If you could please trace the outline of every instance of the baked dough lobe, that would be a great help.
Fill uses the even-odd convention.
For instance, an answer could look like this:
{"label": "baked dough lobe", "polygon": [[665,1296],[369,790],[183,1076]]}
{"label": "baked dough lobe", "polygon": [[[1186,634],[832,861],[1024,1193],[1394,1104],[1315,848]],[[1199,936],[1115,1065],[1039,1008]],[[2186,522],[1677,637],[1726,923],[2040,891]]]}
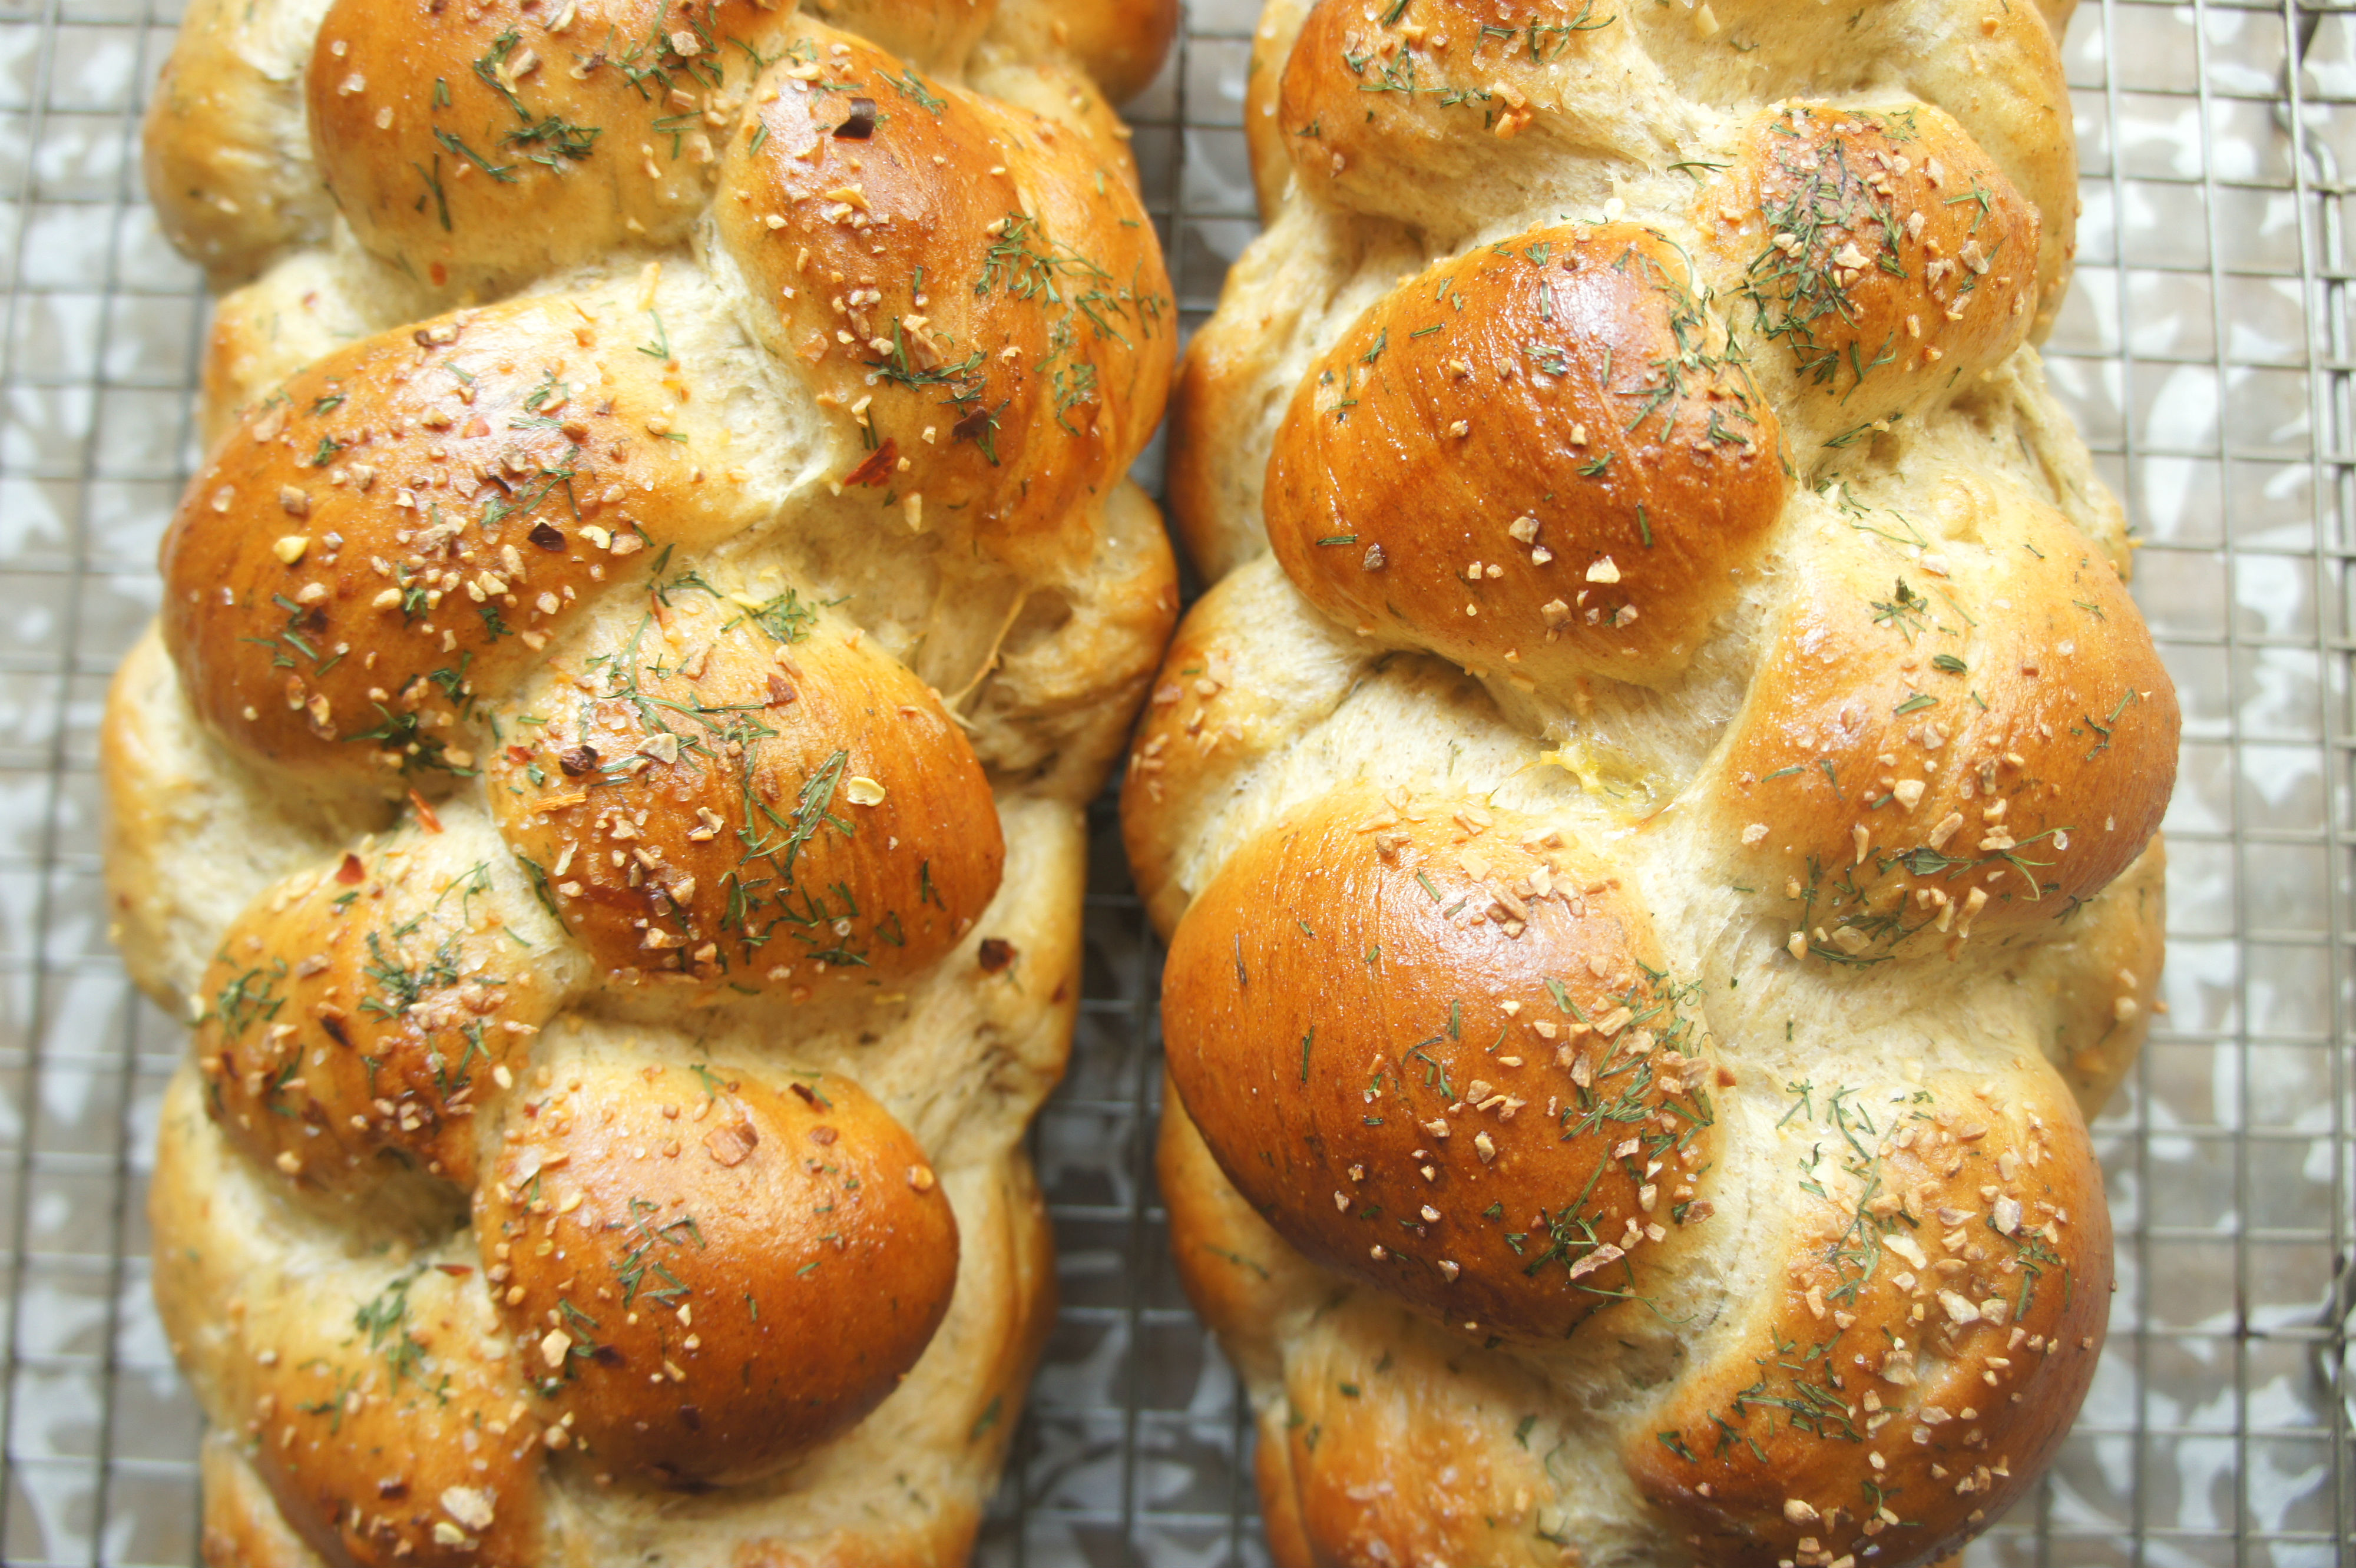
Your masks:
{"label": "baked dough lobe", "polygon": [[1174,940],[1164,984],[1171,1078],[1238,1190],[1306,1255],[1476,1332],[1556,1340],[1640,1280],[1685,1210],[1669,1195],[1712,1155],[1709,1079],[1690,996],[1666,987],[1648,924],[1596,862],[1540,825],[1446,799],[1390,801],[1372,793],[1332,796],[1242,847],[1192,907]]}
{"label": "baked dough lobe", "polygon": [[[787,1076],[784,1090],[709,1070],[669,1077],[677,1097],[647,1094],[627,1061],[584,1063],[545,1100],[477,1196],[476,1233],[508,1323],[537,1343],[527,1374],[579,1439],[616,1463],[680,1483],[753,1480],[867,1414],[915,1365],[947,1310],[958,1261],[957,1223],[937,1177],[911,1136],[851,1080],[819,1072]],[[689,1145],[651,1172],[638,1149]],[[562,1238],[563,1258],[531,1244],[536,1235]]]}
{"label": "baked dough lobe", "polygon": [[1484,248],[1400,287],[1344,336],[1297,392],[1269,462],[1267,535],[1288,575],[1333,618],[1474,665],[1494,660],[1537,680],[1590,674],[1655,683],[1677,675],[1783,508],[1786,483],[1778,427],[1681,254],[1656,233],[1612,224],[1593,231],[1537,230],[1509,246]]}

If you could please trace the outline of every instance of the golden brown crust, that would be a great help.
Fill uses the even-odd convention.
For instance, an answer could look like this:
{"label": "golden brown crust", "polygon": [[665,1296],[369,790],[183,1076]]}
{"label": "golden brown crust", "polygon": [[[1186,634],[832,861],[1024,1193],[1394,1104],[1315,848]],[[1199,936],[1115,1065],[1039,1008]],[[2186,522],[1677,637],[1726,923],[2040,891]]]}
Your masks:
{"label": "golden brown crust", "polygon": [[498,287],[635,244],[663,245],[680,241],[710,199],[715,148],[749,91],[753,56],[774,57],[785,16],[753,0],[590,0],[552,8],[509,1],[466,8],[337,0],[319,27],[306,85],[320,176],[362,246],[436,285]]}
{"label": "golden brown crust", "polygon": [[444,318],[357,344],[299,374],[224,440],[191,485],[163,545],[166,643],[200,714],[226,737],[262,757],[316,777],[355,782],[473,770],[478,759],[468,728],[478,698],[498,693],[572,619],[594,584],[641,566],[628,556],[669,544],[706,545],[746,524],[754,513],[741,472],[725,468],[727,436],[688,396],[674,362],[639,353],[625,325],[574,299],[533,299]]}
{"label": "golden brown crust", "polygon": [[1786,1279],[1747,1305],[1748,1333],[1681,1380],[1622,1450],[1638,1487],[1696,1529],[1711,1561],[1759,1565],[1804,1561],[1818,1568],[1872,1545],[1897,1560],[1918,1561],[1951,1551],[2028,1489],[2059,1444],[2094,1373],[2109,1306],[2111,1241],[2097,1168],[2074,1108],[2051,1074],[2024,1062],[2008,1092],[1940,1075],[1912,1093],[1855,1095],[1837,1086],[1809,1092],[1795,1109],[1844,1146],[1803,1162],[1810,1182],[1826,1193],[1804,1215]]}
{"label": "golden brown crust", "polygon": [[[431,1564],[470,1563],[522,1565],[539,1562],[540,1520],[533,1478],[541,1447],[532,1437],[511,1438],[481,1471],[468,1459],[463,1434],[509,1418],[514,1385],[501,1375],[416,1388],[403,1382],[381,1396],[370,1385],[383,1377],[346,1350],[355,1337],[348,1333],[313,1339],[282,1334],[274,1348],[293,1365],[282,1375],[253,1380],[255,1419],[263,1423],[256,1465],[294,1526],[321,1555],[374,1563],[394,1559]],[[379,1294],[351,1301],[351,1326],[400,1306],[399,1346],[429,1343],[429,1337],[480,1333],[486,1328],[480,1286],[468,1291],[438,1268],[391,1277]],[[351,1409],[355,1374],[362,1390],[362,1409]]]}
{"label": "golden brown crust", "polygon": [[1511,1568],[1552,1568],[1563,1562],[1537,1501],[1553,1490],[1542,1465],[1543,1449],[1512,1441],[1520,1412],[1514,1379],[1494,1367],[1451,1369],[1454,1376],[1435,1376],[1437,1350],[1400,1311],[1358,1299],[1340,1310],[1344,1320],[1322,1356],[1299,1359],[1287,1368],[1287,1469],[1303,1534],[1323,1562],[1379,1562],[1386,1549],[1408,1561],[1479,1562]]}
{"label": "golden brown crust", "polygon": [[[1183,1277],[1251,1389],[1271,1551],[1280,1562],[1912,1563],[1955,1550],[2035,1478],[2087,1390],[2105,1305],[2109,1237],[2082,1122],[2128,1064],[2155,1000],[2162,893],[2155,831],[2172,783],[2179,716],[2164,671],[2125,586],[2121,526],[2026,347],[2051,322],[2070,271],[2075,173],[2053,26],[2069,9],[1985,0],[1879,0],[1860,9],[1733,0],[1698,5],[1286,0],[1265,13],[1245,124],[1267,223],[1188,353],[1170,471],[1181,530],[1212,585],[1180,631],[1132,749],[1123,828],[1150,910],[1173,939],[1163,1004],[1173,1091],[1161,1163]],[[1530,1149],[1452,1112],[1476,1033],[1487,1063],[1569,983],[1615,956],[1690,1022],[1708,1090],[1707,1171],[1574,1159],[1580,1133]],[[1613,886],[1575,926],[1513,884],[1512,925],[1449,929],[1519,856],[1485,850],[1470,877],[1410,808],[1430,800],[1552,832]],[[1457,1223],[1467,1176],[1521,1193],[1493,1212],[1518,1228],[1478,1262],[1513,1297],[1435,1323],[1476,1269],[1457,1252],[1445,1288],[1399,1262]],[[1555,1274],[1566,1207],[1580,1251],[1641,1215],[1625,1185],[1651,1177],[1687,1219],[1583,1281]],[[1390,1144],[1419,1047],[1447,1102],[1413,1148]],[[1578,1316],[1530,1311],[1537,1274],[1599,1291]],[[1453,1159],[1476,1123],[1495,1162],[1474,1174]],[[1633,1133],[1668,1137],[1656,1106],[1634,1103]],[[1387,1169],[1408,1185],[1353,1201]]]}
{"label": "golden brown crust", "polygon": [[768,599],[725,598],[701,582],[658,588],[626,636],[610,636],[573,671],[519,694],[511,742],[492,758],[487,783],[504,831],[562,919],[604,969],[630,980],[658,975],[808,998],[813,987],[902,980],[930,968],[965,934],[998,889],[1005,847],[989,786],[969,746],[922,682],[788,589]]}
{"label": "golden brown crust", "polygon": [[[1530,1531],[1536,1502],[1548,1492],[1523,1424],[1520,1443],[1500,1453],[1526,1410],[1496,1404],[1469,1408],[1454,1396],[1467,1364],[1483,1359],[1473,1343],[1369,1296],[1352,1283],[1316,1267],[1280,1238],[1226,1178],[1183,1103],[1166,1092],[1156,1166],[1170,1209],[1171,1242],[1190,1299],[1217,1333],[1260,1400],[1255,1473],[1271,1556],[1286,1568],[1373,1559],[1558,1564],[1558,1547]],[[1280,1349],[1305,1314],[1346,1344],[1307,1360]]]}
{"label": "golden brown crust", "polygon": [[195,1054],[213,1112],[231,1144],[305,1187],[361,1192],[386,1180],[385,1155],[465,1189],[476,1181],[477,1112],[511,1081],[531,1038],[562,1003],[579,966],[559,951],[534,962],[517,962],[555,935],[485,822],[455,814],[431,833],[413,828],[295,875],[257,901],[228,931],[199,990]]}
{"label": "golden brown crust", "polygon": [[1747,327],[1803,386],[1838,408],[1812,419],[1847,430],[1872,418],[1891,423],[1918,411],[1923,400],[2010,356],[2026,339],[2036,312],[2039,218],[2008,179],[1943,111],[1926,104],[1881,113],[1793,102],[1761,119],[1747,134],[1736,163],[1697,197],[1697,221],[1715,264]]}
{"label": "golden brown crust", "polygon": [[[1644,59],[1684,98],[1744,114],[1791,99],[1813,101],[1833,92],[1869,111],[1901,110],[1908,102],[1934,105],[1953,119],[2039,213],[2037,332],[2046,331],[2067,287],[2075,244],[2077,172],[2072,119],[2055,28],[2034,8],[2007,0],[1887,0],[1846,11],[1793,6],[1779,0],[1729,0],[1711,8],[1718,31],[1705,34],[1691,13],[1670,7],[1633,8],[1624,15],[1644,38]],[[1724,161],[1731,144],[1708,148],[1709,161]]]}
{"label": "golden brown crust", "polygon": [[480,1271],[467,1262],[394,1245],[356,1257],[339,1250],[297,1262],[272,1244],[271,1232],[305,1221],[278,1207],[262,1174],[241,1160],[226,1162],[194,1071],[183,1070],[168,1093],[150,1214],[158,1234],[208,1242],[159,1248],[155,1287],[167,1333],[191,1357],[209,1406],[237,1432],[292,1530],[328,1563],[527,1565],[540,1561],[541,1520],[537,1475],[544,1447],[538,1423],[523,1420],[520,1382],[502,1356],[484,1353],[499,1330]]}
{"label": "golden brown crust", "polygon": [[1728,349],[1724,329],[1666,240],[1632,226],[1539,230],[1410,280],[1344,335],[1297,393],[1271,457],[1265,514],[1270,544],[1294,583],[1330,616],[1480,669],[1502,668],[1543,681],[1591,673],[1654,685],[1677,674],[1780,511],[1785,492],[1776,421]]}
{"label": "golden brown crust", "polygon": [[487,1272],[548,1421],[562,1422],[589,1463],[674,1485],[740,1483],[766,1474],[865,1416],[914,1365],[946,1313],[958,1263],[958,1228],[937,1176],[914,1140],[853,1081],[827,1073],[789,1074],[776,1086],[734,1069],[648,1070],[621,1060],[566,1064],[555,1085],[514,1105],[493,1179],[477,1189],[476,1230]]}
{"label": "golden brown crust", "polygon": [[2078,205],[2076,144],[2070,94],[2062,66],[2059,28],[2049,28],[2040,12],[2002,0],[1937,0],[1900,19],[1901,48],[1893,54],[1912,95],[1951,115],[2029,202],[2040,217],[2034,336],[2040,339],[2051,330],[2070,283],[2075,255]]}
{"label": "golden brown crust", "polygon": [[2064,916],[2125,870],[2156,829],[2173,786],[2179,722],[2174,692],[2135,605],[2109,564],[2061,517],[2008,487],[1954,475],[1933,491],[1935,548],[1901,553],[1881,534],[1842,521],[1804,554],[1794,592],[1719,765],[1706,811],[1765,914],[1789,921],[1804,950],[1836,962],[1870,961],[1904,945],[1947,948],[2034,929]]}
{"label": "golden brown crust", "polygon": [[1055,521],[1108,488],[1159,418],[1175,338],[1167,283],[1138,196],[1109,147],[945,82],[918,94],[895,82],[896,60],[860,41],[814,27],[798,34],[842,90],[820,91],[789,66],[774,68],[757,83],[753,109],[723,151],[717,210],[719,238],[764,302],[759,326],[774,353],[809,375],[821,405],[857,410],[864,438],[836,478],[869,491],[909,522],[942,532],[953,561],[978,553],[1006,562],[1060,560],[1072,542]]}
{"label": "golden brown crust", "polygon": [[[1053,1311],[1049,1229],[1021,1139],[1063,1065],[1076,1002],[1084,822],[1176,607],[1172,562],[1151,506],[1124,476],[1159,417],[1174,324],[1124,135],[1105,98],[1153,74],[1173,9],[1057,0],[844,0],[836,31],[766,0],[604,0],[471,7],[258,0],[236,13],[198,5],[151,130],[159,208],[220,276],[268,269],[220,311],[206,363],[208,464],[166,543],[169,611],[112,693],[105,734],[112,910],[147,991],[198,1020],[198,1053],[168,1107],[155,1218],[158,1302],[222,1447],[209,1467],[209,1553],[297,1568],[649,1560],[895,1568],[969,1554]],[[803,360],[781,321],[841,328],[899,289],[884,331],[922,334],[927,276],[953,376],[856,339]],[[841,286],[788,291],[811,252]]]}
{"label": "golden brown crust", "polygon": [[1316,1262],[1371,1283],[1471,1335],[1555,1339],[1641,1282],[1673,1227],[1708,1216],[1692,1186],[1710,1162],[1709,1065],[1688,995],[1664,979],[1664,966],[1641,910],[1594,857],[1543,822],[1493,811],[1468,799],[1385,799],[1368,791],[1335,794],[1238,847],[1177,929],[1165,977],[1163,1012],[1172,1079],[1226,1173],[1281,1236]]}
{"label": "golden brown crust", "polygon": [[1481,177],[1542,185],[1570,147],[1642,164],[1666,160],[1665,95],[1637,85],[1638,112],[1607,116],[1582,113],[1582,100],[1555,89],[1556,79],[1625,69],[1627,28],[1599,25],[1587,0],[1512,0],[1497,5],[1447,0],[1419,7],[1412,16],[1348,0],[1318,0],[1288,54],[1277,110],[1299,178],[1326,201],[1411,222],[1462,221],[1467,181]]}
{"label": "golden brown crust", "polygon": [[[1282,1240],[1226,1177],[1182,1102],[1166,1096],[1157,1166],[1170,1208],[1172,1242],[1189,1296],[1263,1395],[1255,1471],[1271,1554],[1287,1568],[1380,1558],[1412,1541],[1420,1560],[1554,1563],[1554,1548],[1526,1533],[1534,1498],[1528,1448],[1503,1456],[1481,1452],[1480,1427],[1509,1432],[1520,1412],[1465,1411],[1450,1394],[1473,1344],[1387,1305],[1374,1305],[1352,1283],[1317,1268]],[[1306,1305],[1318,1322],[1332,1322],[1347,1348],[1310,1362],[1280,1355],[1278,1344]],[[1396,1458],[1411,1452],[1419,1463],[1402,1468]],[[1421,1463],[1445,1451],[1452,1462]]]}
{"label": "golden brown crust", "polygon": [[[1691,159],[1691,142],[1712,113],[1744,113],[1829,90],[1862,97],[1898,93],[1944,109],[1982,146],[2043,217],[2035,315],[2045,327],[2066,287],[2074,242],[2074,149],[2055,36],[2035,11],[1997,0],[1892,0],[1844,13],[1800,10],[1776,0],[1730,0],[1707,15],[1676,6],[1633,7],[1619,14],[1580,0],[1514,0],[1499,5],[1441,0],[1400,14],[1344,0],[1320,0],[1302,20],[1291,6],[1269,18],[1261,73],[1281,81],[1265,113],[1249,116],[1264,200],[1277,194],[1271,158],[1280,142],[1301,182],[1323,202],[1427,228],[1452,248],[1497,209],[1600,205],[1612,188],[1603,172],[1660,171]],[[1732,148],[1719,142],[1704,162],[1723,162]]]}

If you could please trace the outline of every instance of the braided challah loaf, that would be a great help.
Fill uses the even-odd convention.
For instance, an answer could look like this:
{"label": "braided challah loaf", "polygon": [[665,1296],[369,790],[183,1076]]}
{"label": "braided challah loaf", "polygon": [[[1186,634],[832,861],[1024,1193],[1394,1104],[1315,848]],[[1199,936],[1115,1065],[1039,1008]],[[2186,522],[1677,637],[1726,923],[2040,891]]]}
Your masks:
{"label": "braided challah loaf", "polygon": [[1278,1562],[1364,1565],[1912,1563],[1953,1549],[2020,1495],[2055,1449],[2094,1373],[2109,1302],[2109,1224],[2083,1120],[2122,1074],[2147,1024],[2161,952],[2159,819],[2172,783],[2179,718],[2169,682],[2126,590],[2125,530],[2028,346],[2062,299],[2072,251],[2075,157],[2053,34],[2070,7],[1989,0],[1278,0],[1260,32],[1247,121],[1269,222],[1185,361],[1173,489],[1186,541],[1214,585],[1183,626],[1130,756],[1125,827],[1145,895],[1169,940],[1162,1174],[1182,1273],[1248,1379],[1258,1420],[1258,1481]]}
{"label": "braided challah loaf", "polygon": [[206,1553],[221,1563],[944,1563],[969,1548],[1052,1312],[1049,1237],[1021,1136],[1064,1064],[1078,986],[1085,808],[1117,753],[1177,610],[1172,561],[1154,508],[1123,476],[1160,416],[1175,345],[1168,286],[1109,99],[1152,74],[1175,8],[1092,0],[199,0],[149,125],[154,192],[170,231],[227,286],[206,368],[210,450],[165,540],[162,617],[115,684],[105,733],[114,914],[134,974],[196,1024],[196,1048],[166,1103],[153,1208],[159,1304],[209,1416]]}

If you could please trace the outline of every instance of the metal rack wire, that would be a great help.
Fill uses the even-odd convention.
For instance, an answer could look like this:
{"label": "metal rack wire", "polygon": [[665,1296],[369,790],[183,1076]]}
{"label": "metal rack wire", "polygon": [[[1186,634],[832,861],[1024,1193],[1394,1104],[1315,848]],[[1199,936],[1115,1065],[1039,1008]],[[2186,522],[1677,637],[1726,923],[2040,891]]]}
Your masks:
{"label": "metal rack wire", "polygon": [[[2144,538],[2137,589],[2185,701],[2186,739],[2171,834],[2169,1011],[2128,1089],[2096,1129],[2117,1222],[2121,1286],[2095,1393],[2048,1480],[1971,1553],[1983,1563],[2320,1564],[2356,1560],[2356,1462],[2348,1330],[2356,1304],[2356,5],[2348,0],[2083,0],[2067,44],[2085,177],[2079,283],[2047,359]],[[196,1561],[195,1406],[177,1378],[147,1298],[145,1153],[182,1031],[134,997],[109,950],[98,865],[93,734],[107,672],[154,607],[153,546],[191,458],[188,409],[203,312],[198,278],[164,246],[138,197],[135,123],[175,25],[175,0],[0,0],[0,1562],[78,1568]],[[1157,950],[1129,887],[1109,810],[1098,809],[1081,1026],[1068,1079],[1040,1121],[1035,1144],[1062,1246],[1063,1311],[980,1552],[991,1565],[1262,1563],[1238,1389],[1176,1287],[1150,1169],[1158,1085]],[[1199,321],[1253,226],[1239,116],[1254,0],[1193,0],[1184,48],[1130,114],[1187,322]]]}

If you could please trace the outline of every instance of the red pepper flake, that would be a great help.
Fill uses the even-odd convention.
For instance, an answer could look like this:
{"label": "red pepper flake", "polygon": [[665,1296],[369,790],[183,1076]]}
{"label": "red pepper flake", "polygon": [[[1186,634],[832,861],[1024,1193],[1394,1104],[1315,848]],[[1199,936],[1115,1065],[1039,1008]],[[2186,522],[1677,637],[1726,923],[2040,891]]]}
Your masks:
{"label": "red pepper flake", "polygon": [[413,788],[408,790],[408,798],[423,828],[429,833],[439,834],[444,831],[438,818],[430,806]]}
{"label": "red pepper flake", "polygon": [[886,436],[877,449],[847,475],[844,483],[854,486],[879,487],[888,484],[894,471],[898,455],[895,438]]}
{"label": "red pepper flake", "polygon": [[979,945],[978,959],[981,970],[986,973],[994,975],[1007,969],[1017,958],[1017,950],[1012,943],[998,938],[984,938]]}
{"label": "red pepper flake", "polygon": [[471,1265],[450,1263],[435,1264],[437,1271],[455,1278],[462,1278],[471,1274],[474,1271]]}
{"label": "red pepper flake", "polygon": [[348,852],[344,856],[336,875],[336,881],[341,885],[349,886],[357,885],[364,879],[365,874],[364,865],[357,854]]}

